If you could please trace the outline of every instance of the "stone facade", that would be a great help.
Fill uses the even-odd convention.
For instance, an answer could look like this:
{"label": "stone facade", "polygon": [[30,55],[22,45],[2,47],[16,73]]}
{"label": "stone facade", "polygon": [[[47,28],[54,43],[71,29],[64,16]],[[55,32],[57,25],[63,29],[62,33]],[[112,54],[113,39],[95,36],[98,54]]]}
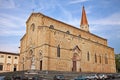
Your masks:
{"label": "stone facade", "polygon": [[28,70],[32,69],[41,70],[45,70],[64,71],[68,71],[85,72],[89,72],[112,73],[116,72],[115,64],[114,49],[108,46],[107,44],[107,40],[101,37],[95,35],[89,32],[87,27],[87,31],[80,29],[70,25],[54,19],[44,15],[40,13],[32,13],[26,23],[26,32],[24,36],[23,36],[21,40],[20,51],[20,65],[19,63],[20,70]]}
{"label": "stone facade", "polygon": [[3,72],[7,72],[18,71],[19,69],[18,63],[19,61],[19,54],[15,53],[6,52],[0,51],[0,73]]}

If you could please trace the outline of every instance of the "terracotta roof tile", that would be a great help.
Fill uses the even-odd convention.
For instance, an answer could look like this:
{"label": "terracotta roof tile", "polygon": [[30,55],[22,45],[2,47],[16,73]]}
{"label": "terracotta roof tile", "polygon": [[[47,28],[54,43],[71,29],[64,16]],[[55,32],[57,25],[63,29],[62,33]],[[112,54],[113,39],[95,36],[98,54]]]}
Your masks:
{"label": "terracotta roof tile", "polygon": [[85,10],[83,5],[82,12],[82,16],[81,21],[81,25],[88,25],[88,23]]}

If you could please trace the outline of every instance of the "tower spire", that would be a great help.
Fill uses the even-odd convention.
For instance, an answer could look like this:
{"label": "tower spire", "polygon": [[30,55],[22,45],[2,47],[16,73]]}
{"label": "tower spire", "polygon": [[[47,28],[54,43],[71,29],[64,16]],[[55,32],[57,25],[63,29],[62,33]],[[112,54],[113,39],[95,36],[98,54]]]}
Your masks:
{"label": "tower spire", "polygon": [[83,5],[82,11],[82,15],[80,27],[81,29],[86,31],[89,32],[89,27],[86,14],[84,6]]}

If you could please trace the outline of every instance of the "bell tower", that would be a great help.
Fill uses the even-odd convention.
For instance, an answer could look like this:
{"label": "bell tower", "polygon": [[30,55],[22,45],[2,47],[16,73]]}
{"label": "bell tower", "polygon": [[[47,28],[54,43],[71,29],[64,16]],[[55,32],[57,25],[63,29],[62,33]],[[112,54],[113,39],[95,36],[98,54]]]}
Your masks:
{"label": "bell tower", "polygon": [[89,27],[86,14],[84,6],[83,5],[82,11],[82,15],[81,20],[80,29],[84,30],[85,31],[89,32]]}

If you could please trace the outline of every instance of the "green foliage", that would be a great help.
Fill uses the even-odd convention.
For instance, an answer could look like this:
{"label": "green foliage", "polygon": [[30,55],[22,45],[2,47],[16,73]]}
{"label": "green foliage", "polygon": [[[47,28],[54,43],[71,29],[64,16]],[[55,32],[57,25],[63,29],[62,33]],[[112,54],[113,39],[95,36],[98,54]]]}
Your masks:
{"label": "green foliage", "polygon": [[116,68],[117,72],[120,72],[120,54],[115,54],[115,56]]}

